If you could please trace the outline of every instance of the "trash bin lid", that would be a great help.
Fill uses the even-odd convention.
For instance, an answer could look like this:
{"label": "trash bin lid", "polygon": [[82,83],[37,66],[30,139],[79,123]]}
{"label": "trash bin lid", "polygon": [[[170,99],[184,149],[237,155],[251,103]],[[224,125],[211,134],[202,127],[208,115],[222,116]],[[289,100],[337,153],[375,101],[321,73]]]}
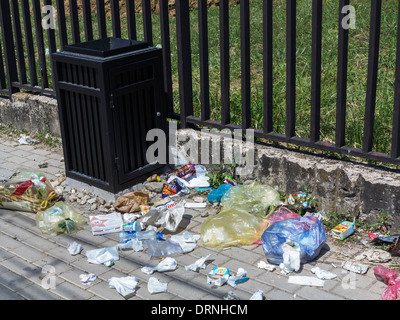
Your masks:
{"label": "trash bin lid", "polygon": [[108,57],[120,54],[134,51],[147,48],[149,43],[140,41],[110,37],[101,39],[84,42],[66,46],[64,48],[65,51],[70,52],[95,56],[100,57]]}

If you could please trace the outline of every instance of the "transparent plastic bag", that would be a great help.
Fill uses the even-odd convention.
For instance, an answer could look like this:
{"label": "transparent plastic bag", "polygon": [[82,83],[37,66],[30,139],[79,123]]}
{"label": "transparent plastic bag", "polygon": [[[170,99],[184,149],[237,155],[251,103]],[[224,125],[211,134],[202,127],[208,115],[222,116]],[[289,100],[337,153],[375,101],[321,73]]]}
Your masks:
{"label": "transparent plastic bag", "polygon": [[267,217],[267,220],[269,223],[268,227],[269,226],[276,222],[288,219],[297,218],[301,217],[300,216],[292,211],[285,207],[281,207],[272,213]]}
{"label": "transparent plastic bag", "polygon": [[75,232],[82,226],[86,223],[85,217],[72,207],[60,200],[59,202],[44,211],[38,212],[35,217],[37,227],[44,233],[52,235],[57,235],[57,233],[71,233]]}
{"label": "transparent plastic bag", "polygon": [[201,229],[201,238],[202,242],[205,246],[214,247],[218,246],[220,247],[240,245],[249,245],[260,239],[260,237],[267,226],[267,221],[252,214],[245,211],[232,208],[223,208],[219,214],[208,218],[203,222]]}
{"label": "transparent plastic bag", "polygon": [[249,185],[240,185],[230,188],[224,195],[221,200],[221,205],[225,208],[232,208],[239,209],[262,218],[266,217],[269,214],[279,205],[280,201],[279,192],[272,188],[272,187],[255,182]]}
{"label": "transparent plastic bag", "polygon": [[327,238],[324,227],[320,221],[315,217],[302,217],[298,218],[288,219],[276,222],[267,228],[262,235],[261,239],[264,252],[269,263],[274,264],[279,264],[283,263],[283,253],[284,255],[283,245],[288,241],[290,241],[298,244],[300,248],[300,263],[307,263],[313,260],[319,253],[326,242]]}
{"label": "transparent plastic bag", "polygon": [[147,214],[146,213],[142,221],[146,225],[152,225],[156,226],[161,227],[169,231],[174,232],[176,231],[183,217],[185,210],[183,201],[169,208],[164,206],[159,208],[151,208]]}
{"label": "transparent plastic bag", "polygon": [[43,173],[29,169],[21,168],[16,170],[12,177],[3,184],[0,184],[0,208],[37,213],[36,212],[44,210],[50,207],[60,199],[62,195],[58,195],[49,181],[48,181]]}

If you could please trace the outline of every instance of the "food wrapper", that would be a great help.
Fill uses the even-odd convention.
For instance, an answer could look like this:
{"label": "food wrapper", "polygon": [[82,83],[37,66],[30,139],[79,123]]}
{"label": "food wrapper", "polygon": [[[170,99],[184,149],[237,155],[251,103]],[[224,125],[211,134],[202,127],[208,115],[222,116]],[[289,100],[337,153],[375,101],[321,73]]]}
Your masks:
{"label": "food wrapper", "polygon": [[162,193],[162,198],[178,196],[183,196],[181,195],[186,194],[190,193],[190,192],[187,187],[185,187],[177,178],[172,180],[163,188]]}
{"label": "food wrapper", "polygon": [[57,194],[49,181],[48,181],[43,173],[36,171],[23,168],[16,170],[12,177],[3,184],[0,184],[0,208],[22,211],[31,212],[35,213],[39,211],[45,210],[62,198],[62,195]]}
{"label": "food wrapper", "polygon": [[174,175],[185,180],[186,180],[196,175],[196,171],[195,166],[194,164],[188,164],[186,165],[181,167],[175,170],[171,171],[168,175],[168,177]]}

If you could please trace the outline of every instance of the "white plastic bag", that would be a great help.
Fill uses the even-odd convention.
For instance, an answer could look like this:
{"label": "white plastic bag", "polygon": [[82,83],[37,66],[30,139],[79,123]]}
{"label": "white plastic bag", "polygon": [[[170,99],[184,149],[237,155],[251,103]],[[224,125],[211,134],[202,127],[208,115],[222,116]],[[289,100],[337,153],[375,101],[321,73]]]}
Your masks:
{"label": "white plastic bag", "polygon": [[190,232],[186,231],[181,235],[175,235],[171,236],[170,240],[173,242],[177,243],[182,247],[183,253],[187,253],[194,250],[197,244],[197,242],[200,238],[200,235],[192,235]]}
{"label": "white plastic bag", "polygon": [[238,271],[236,276],[229,276],[227,283],[232,287],[235,288],[237,287],[237,284],[235,282],[245,277],[246,277],[247,271],[242,268],[238,268]]}
{"label": "white plastic bag", "polygon": [[163,260],[155,267],[154,268],[146,266],[142,268],[141,269],[142,272],[146,274],[153,274],[155,271],[162,272],[175,270],[177,268],[177,264],[176,260],[170,257],[168,257]]}
{"label": "white plastic bag", "polygon": [[294,271],[299,271],[300,267],[300,246],[296,243],[288,240],[287,242],[282,245],[283,255],[283,261],[279,266],[280,268],[282,273],[287,274]]}
{"label": "white plastic bag", "polygon": [[324,285],[324,280],[319,279],[314,277],[302,276],[289,276],[288,283],[293,284],[301,285],[312,286],[323,287]]}
{"label": "white plastic bag", "polygon": [[115,288],[119,294],[123,295],[121,296],[126,296],[132,293],[134,293],[139,282],[138,278],[130,276],[126,276],[128,277],[124,277],[116,278],[118,277],[113,277],[108,280],[109,286],[111,288]]}
{"label": "white plastic bag", "polygon": [[311,269],[311,272],[315,274],[319,279],[328,280],[329,280],[333,279],[337,277],[337,275],[328,271],[319,268],[319,267],[315,267]]}
{"label": "white plastic bag", "polygon": [[264,300],[263,291],[261,290],[257,290],[252,296],[249,300]]}
{"label": "white plastic bag", "polygon": [[80,244],[75,241],[73,243],[69,243],[67,247],[68,250],[70,254],[74,256],[75,255],[79,254],[83,249],[81,244]]}
{"label": "white plastic bag", "polygon": [[103,264],[107,265],[111,262],[119,260],[118,250],[114,247],[109,247],[107,248],[103,248],[90,250],[86,252],[87,260],[89,263],[98,264]]}
{"label": "white plastic bag", "polygon": [[199,268],[204,269],[206,268],[205,261],[207,261],[211,254],[208,255],[197,260],[192,264],[187,266],[185,266],[185,270],[190,271],[192,271],[197,272]]}
{"label": "white plastic bag", "polygon": [[143,245],[142,241],[141,241],[137,239],[132,239],[124,243],[119,243],[117,246],[119,250],[123,250],[130,249],[134,250],[136,252],[145,250],[144,249]]}
{"label": "white plastic bag", "polygon": [[147,286],[149,293],[153,294],[167,292],[167,283],[162,283],[157,279],[154,277],[150,277],[148,281],[148,285]]}
{"label": "white plastic bag", "polygon": [[147,225],[153,225],[161,227],[169,231],[174,232],[176,231],[183,217],[184,211],[185,213],[184,202],[179,202],[175,206],[168,208],[164,206],[159,209],[154,208],[150,208],[149,212],[143,218],[142,222]]}

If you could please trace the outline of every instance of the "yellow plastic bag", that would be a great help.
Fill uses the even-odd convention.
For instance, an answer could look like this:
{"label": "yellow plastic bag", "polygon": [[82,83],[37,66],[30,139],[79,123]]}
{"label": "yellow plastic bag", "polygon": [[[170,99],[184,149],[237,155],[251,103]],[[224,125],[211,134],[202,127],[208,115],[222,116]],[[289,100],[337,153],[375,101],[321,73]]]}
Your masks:
{"label": "yellow plastic bag", "polygon": [[36,221],[36,226],[44,233],[52,235],[56,235],[59,233],[63,233],[65,232],[69,234],[78,231],[78,229],[86,223],[85,217],[79,213],[76,209],[62,201],[59,201],[58,203],[42,212],[38,212],[35,217]]}
{"label": "yellow plastic bag", "polygon": [[279,192],[267,185],[263,185],[255,182],[249,185],[240,185],[230,188],[221,199],[221,206],[224,208],[236,208],[257,216],[263,218],[273,212],[280,203],[280,199]]}
{"label": "yellow plastic bag", "polygon": [[259,240],[265,229],[267,228],[268,222],[267,220],[242,210],[233,208],[223,208],[223,210],[217,215],[207,218],[203,223],[201,229],[201,241],[205,246],[214,247],[222,247],[240,245],[249,245],[254,243]]}
{"label": "yellow plastic bag", "polygon": [[61,195],[57,194],[51,184],[42,172],[22,168],[17,170],[16,170],[12,177],[5,183],[0,185],[0,208],[31,212],[35,213],[51,206],[61,198]]}

